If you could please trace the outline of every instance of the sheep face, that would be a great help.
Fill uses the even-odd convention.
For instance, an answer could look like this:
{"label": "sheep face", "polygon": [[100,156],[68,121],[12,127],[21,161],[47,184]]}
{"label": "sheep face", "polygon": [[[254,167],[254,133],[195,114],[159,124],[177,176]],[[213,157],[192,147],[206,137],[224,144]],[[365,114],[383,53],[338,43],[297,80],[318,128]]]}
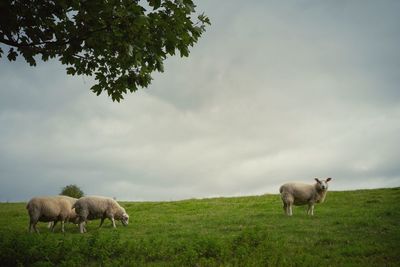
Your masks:
{"label": "sheep face", "polygon": [[129,215],[127,213],[123,213],[121,220],[122,224],[125,226],[127,226],[129,222]]}
{"label": "sheep face", "polygon": [[318,190],[324,191],[328,189],[328,183],[331,179],[332,178],[328,178],[324,180],[320,180],[317,178],[315,178],[315,179],[317,183]]}

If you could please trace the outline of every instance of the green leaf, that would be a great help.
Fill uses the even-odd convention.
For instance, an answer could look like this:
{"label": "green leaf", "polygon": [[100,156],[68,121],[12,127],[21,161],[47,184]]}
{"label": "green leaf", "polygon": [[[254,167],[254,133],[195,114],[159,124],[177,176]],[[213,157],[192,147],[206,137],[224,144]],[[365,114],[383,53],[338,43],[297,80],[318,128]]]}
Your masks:
{"label": "green leaf", "polygon": [[71,67],[67,67],[69,68],[66,68],[67,72],[67,74],[71,75],[75,75],[76,71],[75,68]]}
{"label": "green leaf", "polygon": [[149,1],[149,5],[153,7],[153,10],[158,9],[161,5],[161,0],[149,0],[148,3]]}
{"label": "green leaf", "polygon": [[96,84],[94,85],[89,89],[92,91],[95,93],[96,93],[97,96],[101,94],[102,90],[102,86],[101,88],[100,84]]}
{"label": "green leaf", "polygon": [[16,53],[13,48],[11,48],[8,53],[7,57],[9,61],[15,61],[18,54],[17,55],[17,51]]}

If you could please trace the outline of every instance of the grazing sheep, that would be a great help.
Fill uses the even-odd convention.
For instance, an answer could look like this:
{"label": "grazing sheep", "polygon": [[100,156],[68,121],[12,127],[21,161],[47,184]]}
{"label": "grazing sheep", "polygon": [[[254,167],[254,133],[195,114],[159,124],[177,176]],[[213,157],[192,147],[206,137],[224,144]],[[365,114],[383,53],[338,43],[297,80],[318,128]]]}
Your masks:
{"label": "grazing sheep", "polygon": [[283,184],[280,188],[281,197],[283,202],[283,208],[286,214],[290,216],[292,215],[292,205],[303,205],[308,204],[307,214],[314,215],[314,204],[324,202],[328,188],[328,182],[333,178],[328,178],[322,181],[315,177],[316,182],[314,185],[299,183],[289,183]]}
{"label": "grazing sheep", "polygon": [[87,196],[79,199],[73,206],[75,209],[78,216],[80,229],[80,233],[86,232],[86,229],[84,225],[85,221],[90,220],[97,219],[101,219],[100,228],[107,217],[112,221],[112,224],[115,229],[115,220],[120,220],[124,226],[128,225],[129,217],[124,208],[119,205],[114,199],[106,197],[96,196]]}
{"label": "grazing sheep", "polygon": [[49,197],[35,197],[31,199],[28,203],[26,207],[28,211],[30,218],[29,233],[33,230],[37,233],[40,233],[36,227],[37,222],[54,222],[54,224],[50,227],[53,232],[54,228],[58,221],[61,221],[62,227],[62,232],[64,232],[64,222],[69,221],[76,222],[77,216],[75,212],[72,208],[73,204],[78,200],[67,196],[51,196]]}

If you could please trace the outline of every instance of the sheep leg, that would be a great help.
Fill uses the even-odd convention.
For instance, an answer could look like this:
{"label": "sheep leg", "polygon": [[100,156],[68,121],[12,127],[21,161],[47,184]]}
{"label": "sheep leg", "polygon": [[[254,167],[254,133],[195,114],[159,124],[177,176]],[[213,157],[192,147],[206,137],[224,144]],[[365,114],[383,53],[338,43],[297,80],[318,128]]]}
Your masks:
{"label": "sheep leg", "polygon": [[37,234],[38,232],[39,234],[39,231],[36,227],[37,222],[36,222],[34,223],[33,224],[33,228]]}
{"label": "sheep leg", "polygon": [[287,205],[284,201],[283,209],[285,214],[287,215],[288,214]]}
{"label": "sheep leg", "polygon": [[80,233],[82,233],[86,232],[86,230],[83,224],[84,222],[85,221],[81,222],[80,222],[79,226],[80,230]]}
{"label": "sheep leg", "polygon": [[58,221],[54,221],[52,224],[51,229],[52,232],[54,232],[54,229]]}
{"label": "sheep leg", "polygon": [[292,216],[293,212],[292,211],[293,204],[291,203],[289,203],[288,207],[289,205],[288,210],[288,215],[291,216]]}
{"label": "sheep leg", "polygon": [[29,232],[31,232],[35,231],[36,233],[40,233],[39,232],[36,227],[37,222],[38,224],[38,219],[40,219],[36,216],[31,216],[30,219]]}
{"label": "sheep leg", "polygon": [[288,201],[289,202],[285,202],[284,205],[285,214],[289,216],[293,215],[292,214],[292,204],[293,206],[292,202]]}
{"label": "sheep leg", "polygon": [[61,222],[61,229],[63,234],[65,231],[65,227],[64,229],[65,223],[65,222],[63,219]]}
{"label": "sheep leg", "polygon": [[111,219],[113,227],[114,228],[116,228],[115,220],[113,216],[112,215]]}
{"label": "sheep leg", "polygon": [[105,219],[105,217],[102,217],[101,220],[99,227],[100,228],[101,228],[103,223]]}
{"label": "sheep leg", "polygon": [[38,221],[38,219],[36,218],[31,218],[30,221],[29,232],[36,231],[34,232],[39,233],[38,228],[37,230],[36,225]]}
{"label": "sheep leg", "polygon": [[[83,224],[83,232],[86,233],[87,232],[86,227],[86,221],[85,221],[81,224]],[[79,222],[78,224],[79,230],[81,225]]]}
{"label": "sheep leg", "polygon": [[312,217],[314,214],[314,204],[312,204],[309,206],[310,214]]}

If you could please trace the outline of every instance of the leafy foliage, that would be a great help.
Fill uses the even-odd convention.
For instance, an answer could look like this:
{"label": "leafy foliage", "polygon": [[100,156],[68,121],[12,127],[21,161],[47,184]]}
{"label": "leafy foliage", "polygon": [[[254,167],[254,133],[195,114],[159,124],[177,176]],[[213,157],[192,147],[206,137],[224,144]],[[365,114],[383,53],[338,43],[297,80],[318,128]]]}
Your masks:
{"label": "leafy foliage", "polygon": [[83,196],[84,196],[84,192],[76,185],[74,184],[70,184],[72,185],[68,185],[64,187],[63,187],[61,192],[60,195],[71,196],[69,197],[79,198]]}
{"label": "leafy foliage", "polygon": [[[151,81],[151,73],[155,71],[163,72],[163,62],[169,55],[173,55],[178,51],[182,57],[187,57],[189,53],[189,47],[193,46],[204,31],[206,24],[210,24],[208,17],[202,14],[198,16],[195,22],[195,4],[190,0],[147,0],[147,4],[139,4],[139,0],[98,0],[94,1],[64,0],[56,1],[34,0],[29,1],[21,0],[0,1],[0,42],[9,46],[7,57],[9,61],[15,61],[18,55],[22,55],[31,66],[36,66],[36,56],[40,56],[42,60],[46,61],[50,58],[58,58],[62,64],[67,65],[66,72],[70,75],[94,75],[97,83],[91,87],[92,91],[98,95],[106,91],[113,101],[120,101],[127,92],[134,92],[140,87],[147,87]],[[0,58],[4,52],[0,47]]]}

